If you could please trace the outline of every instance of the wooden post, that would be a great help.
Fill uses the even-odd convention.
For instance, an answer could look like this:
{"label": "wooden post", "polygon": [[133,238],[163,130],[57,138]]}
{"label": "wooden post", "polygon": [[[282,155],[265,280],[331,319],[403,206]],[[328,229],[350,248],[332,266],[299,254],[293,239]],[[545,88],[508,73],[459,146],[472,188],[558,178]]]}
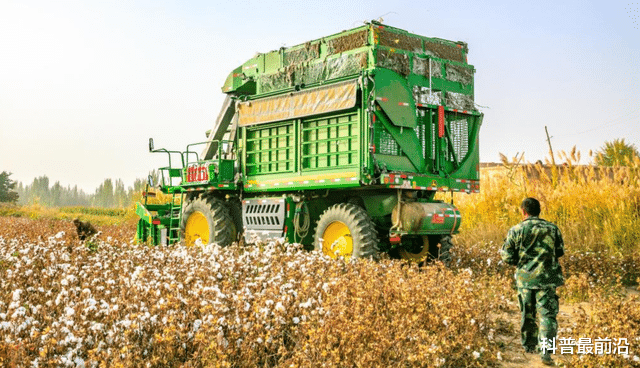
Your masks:
{"label": "wooden post", "polygon": [[549,153],[550,153],[552,168],[551,166],[552,180],[552,184],[555,189],[558,179],[558,173],[554,155],[548,131],[547,126],[545,126],[545,130],[549,147]]}

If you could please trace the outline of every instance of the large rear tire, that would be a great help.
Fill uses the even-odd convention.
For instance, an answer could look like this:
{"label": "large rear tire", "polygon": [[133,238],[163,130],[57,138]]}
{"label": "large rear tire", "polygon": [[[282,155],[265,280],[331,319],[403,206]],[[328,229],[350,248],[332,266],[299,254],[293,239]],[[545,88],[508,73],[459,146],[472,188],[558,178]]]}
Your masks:
{"label": "large rear tire", "polygon": [[451,259],[450,250],[452,246],[451,235],[432,235],[430,236],[409,236],[403,237],[402,244],[398,251],[400,257],[409,261],[419,263],[430,260],[439,260],[446,266],[450,265]]}
{"label": "large rear tire", "polygon": [[203,195],[187,200],[183,208],[183,211],[180,231],[182,240],[186,246],[194,246],[199,238],[202,244],[216,243],[224,247],[232,244],[236,238],[237,230],[232,218],[227,207],[223,201],[212,196]]}
{"label": "large rear tire", "polygon": [[413,262],[417,263],[421,263],[425,261],[430,258],[430,246],[429,237],[425,235],[426,236],[404,236],[402,239],[402,243],[398,250],[398,255],[403,259]]}
{"label": "large rear tire", "polygon": [[361,207],[352,203],[341,203],[329,207],[320,217],[317,224],[314,240],[315,249],[321,251],[325,254],[333,258],[343,257],[347,260],[351,258],[370,258],[377,259],[379,255],[377,240],[377,234],[373,222],[365,210]]}

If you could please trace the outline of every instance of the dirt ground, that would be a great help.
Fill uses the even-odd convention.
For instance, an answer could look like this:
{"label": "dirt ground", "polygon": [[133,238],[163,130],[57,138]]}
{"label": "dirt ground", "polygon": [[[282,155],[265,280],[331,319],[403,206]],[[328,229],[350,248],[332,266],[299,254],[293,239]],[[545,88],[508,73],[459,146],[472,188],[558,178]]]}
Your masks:
{"label": "dirt ground", "polygon": [[[496,339],[504,344],[503,354],[503,363],[500,367],[509,368],[532,367],[549,367],[541,363],[539,354],[531,354],[525,353],[521,345],[519,336],[520,318],[520,312],[514,296],[514,302],[510,304],[507,312],[496,315],[496,319],[500,327]],[[561,299],[560,306],[560,311],[558,317],[558,326],[559,330],[569,327],[571,322],[581,309],[589,313],[591,306],[590,302],[586,302],[571,304],[567,303],[563,304]],[[570,356],[566,355],[556,354],[552,356],[557,367],[570,360]],[[633,287],[627,287],[627,295],[640,294],[637,288]],[[568,335],[562,335],[568,337]]]}

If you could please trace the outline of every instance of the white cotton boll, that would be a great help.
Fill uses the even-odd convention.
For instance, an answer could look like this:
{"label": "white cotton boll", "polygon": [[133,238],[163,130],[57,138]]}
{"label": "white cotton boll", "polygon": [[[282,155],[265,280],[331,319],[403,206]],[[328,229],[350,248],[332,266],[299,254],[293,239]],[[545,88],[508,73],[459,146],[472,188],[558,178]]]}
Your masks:
{"label": "white cotton boll", "polygon": [[16,334],[18,334],[22,331],[27,329],[28,325],[26,322],[24,322],[20,324],[17,329]]}
{"label": "white cotton boll", "polygon": [[11,317],[12,319],[16,319],[17,317],[21,317],[25,315],[26,313],[26,308],[23,306],[19,306],[12,315]]}
{"label": "white cotton boll", "polygon": [[65,234],[65,232],[63,231],[61,231],[57,233],[54,237],[57,239],[61,239]]}
{"label": "white cotton boll", "polygon": [[284,312],[286,310],[282,303],[280,302],[278,302],[275,307],[276,312],[277,311]]}
{"label": "white cotton boll", "polygon": [[198,331],[202,324],[202,320],[198,319],[197,318],[194,322],[193,327],[193,331],[196,332]]}
{"label": "white cotton boll", "polygon": [[22,292],[22,290],[21,289],[17,289],[13,292],[12,296],[12,300],[15,302],[19,301],[20,300],[20,296]]}
{"label": "white cotton boll", "polygon": [[300,323],[300,319],[298,317],[294,317],[293,319],[293,323],[296,324]]}
{"label": "white cotton boll", "polygon": [[84,368],[85,366],[85,362],[81,357],[77,357],[74,359],[75,367],[78,368]]}
{"label": "white cotton boll", "polygon": [[474,350],[472,354],[475,359],[479,359],[481,354],[479,352],[475,351]]}

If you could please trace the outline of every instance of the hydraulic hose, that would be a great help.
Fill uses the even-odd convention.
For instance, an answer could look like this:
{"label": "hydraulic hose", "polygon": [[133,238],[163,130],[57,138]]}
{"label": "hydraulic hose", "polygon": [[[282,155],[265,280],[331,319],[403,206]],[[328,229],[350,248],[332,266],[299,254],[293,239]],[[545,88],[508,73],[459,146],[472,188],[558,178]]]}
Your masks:
{"label": "hydraulic hose", "polygon": [[[303,201],[297,203],[293,222],[294,224],[295,235],[299,238],[299,241],[302,241],[307,235],[309,230],[310,224],[310,216],[308,208],[305,202]],[[302,224],[300,222],[302,216]],[[295,236],[294,239],[295,242]]]}

